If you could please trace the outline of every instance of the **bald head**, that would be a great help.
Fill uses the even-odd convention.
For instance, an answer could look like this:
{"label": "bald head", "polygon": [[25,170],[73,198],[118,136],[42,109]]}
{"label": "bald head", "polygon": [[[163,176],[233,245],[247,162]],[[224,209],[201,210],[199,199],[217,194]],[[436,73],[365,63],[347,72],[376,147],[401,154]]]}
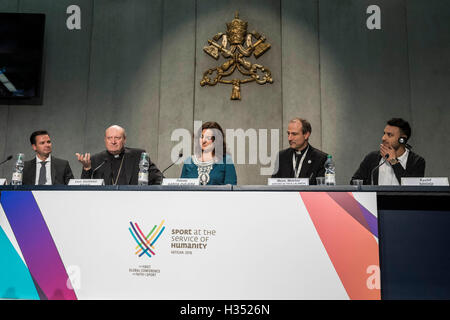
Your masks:
{"label": "bald head", "polygon": [[308,120],[302,118],[296,117],[289,121],[289,123],[296,123],[296,122],[301,124],[302,128],[302,133],[305,134],[308,132],[310,133],[312,132],[312,128],[311,125]]}
{"label": "bald head", "polygon": [[105,137],[109,134],[107,133],[116,132],[121,132],[121,133],[125,139],[126,138],[126,134],[125,129],[118,125],[113,125],[109,127],[105,130]]}
{"label": "bald head", "polygon": [[116,154],[120,154],[122,151],[125,145],[126,139],[126,134],[125,129],[117,125],[112,125],[105,130],[105,145],[108,152],[114,155]]}

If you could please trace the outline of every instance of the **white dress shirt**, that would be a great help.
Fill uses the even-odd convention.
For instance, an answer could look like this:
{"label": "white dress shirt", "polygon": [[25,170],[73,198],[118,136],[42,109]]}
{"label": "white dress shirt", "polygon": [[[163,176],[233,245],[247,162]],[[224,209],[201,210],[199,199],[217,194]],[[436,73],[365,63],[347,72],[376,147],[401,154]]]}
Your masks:
{"label": "white dress shirt", "polygon": [[[45,160],[46,162],[45,166],[46,168],[46,181],[45,185],[52,185],[51,174],[51,155],[49,155],[49,157]],[[41,164],[42,160],[40,160],[36,155],[36,172],[35,185],[38,185],[39,181],[40,170],[42,165]]]}
{"label": "white dress shirt", "polygon": [[[387,161],[379,168],[378,185],[400,185],[400,184],[395,175],[395,173],[389,161]],[[409,151],[407,148],[406,150],[403,154],[403,155],[398,158],[397,158],[402,167],[406,170],[406,167]],[[382,156],[379,163],[383,162],[384,158]]]}

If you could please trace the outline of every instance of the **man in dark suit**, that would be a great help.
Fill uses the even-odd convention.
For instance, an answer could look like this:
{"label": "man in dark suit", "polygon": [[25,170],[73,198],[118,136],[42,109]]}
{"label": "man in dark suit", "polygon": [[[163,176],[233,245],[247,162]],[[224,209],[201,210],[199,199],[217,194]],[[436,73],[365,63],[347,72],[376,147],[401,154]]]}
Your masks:
{"label": "man in dark suit", "polygon": [[325,173],[324,165],[327,159],[327,154],[311,146],[308,141],[312,131],[311,125],[307,120],[299,118],[294,118],[289,122],[287,131],[290,148],[280,151],[277,157],[277,161],[272,178],[309,178],[309,184],[316,184],[316,177],[323,177]]}
{"label": "man in dark suit", "polygon": [[23,179],[22,183],[25,185],[67,185],[70,179],[74,177],[68,161],[51,156],[52,148],[52,143],[48,133],[45,129],[31,133],[30,140],[32,147],[36,154],[35,158],[24,163],[23,175]]}
{"label": "man in dark suit", "polygon": [[[83,166],[81,177],[83,179],[103,179],[106,185],[138,185],[139,165],[141,154],[146,150],[125,147],[126,137],[125,131],[121,126],[114,125],[106,129],[104,138],[106,150],[96,154],[91,157],[89,153],[83,154],[76,153],[76,156]],[[161,184],[163,176],[159,169],[149,159],[148,180],[148,184]]]}
{"label": "man in dark suit", "polygon": [[[407,142],[411,136],[411,129],[408,122],[400,118],[393,118],[387,122],[382,139],[382,144],[380,144],[380,150],[371,152],[365,157],[357,171],[353,175],[352,179],[359,179],[364,181],[363,184],[386,185],[400,185],[402,177],[424,177],[425,171],[425,159],[411,151]],[[374,170],[380,163],[384,163],[378,169]]]}

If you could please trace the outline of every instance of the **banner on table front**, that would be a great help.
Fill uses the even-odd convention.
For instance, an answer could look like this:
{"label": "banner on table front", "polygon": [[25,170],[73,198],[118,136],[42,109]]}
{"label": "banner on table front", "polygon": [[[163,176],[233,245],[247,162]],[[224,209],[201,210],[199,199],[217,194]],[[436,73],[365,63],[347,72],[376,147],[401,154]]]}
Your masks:
{"label": "banner on table front", "polygon": [[380,299],[380,283],[376,197],[375,193],[329,192],[223,192],[155,191],[2,191],[0,199],[0,248],[4,262],[0,266],[0,297],[36,299],[280,299]]}

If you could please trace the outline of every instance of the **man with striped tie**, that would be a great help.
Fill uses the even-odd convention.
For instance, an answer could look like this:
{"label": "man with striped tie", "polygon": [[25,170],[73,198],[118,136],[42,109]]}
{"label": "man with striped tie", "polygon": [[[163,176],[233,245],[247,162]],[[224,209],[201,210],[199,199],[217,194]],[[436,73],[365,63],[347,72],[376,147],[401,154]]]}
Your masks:
{"label": "man with striped tie", "polygon": [[40,130],[32,133],[30,137],[30,142],[36,154],[35,158],[24,163],[23,178],[23,185],[67,185],[70,179],[74,178],[73,174],[68,161],[51,156],[52,148],[52,143],[48,132],[44,130]]}

